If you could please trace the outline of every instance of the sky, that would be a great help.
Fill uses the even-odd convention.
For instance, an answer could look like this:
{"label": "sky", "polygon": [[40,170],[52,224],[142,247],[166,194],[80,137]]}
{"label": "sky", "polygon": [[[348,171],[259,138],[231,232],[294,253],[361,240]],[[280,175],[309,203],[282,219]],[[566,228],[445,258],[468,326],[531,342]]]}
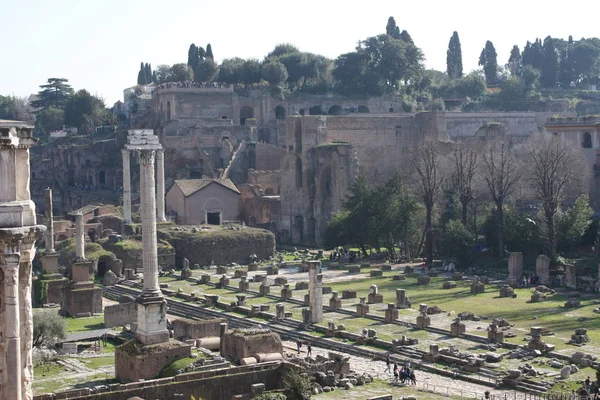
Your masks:
{"label": "sky", "polygon": [[352,1],[324,0],[285,1],[263,0],[162,0],[0,0],[0,13],[3,17],[0,32],[2,57],[0,63],[0,95],[27,96],[38,91],[38,87],[51,77],[67,78],[75,90],[85,89],[104,98],[108,106],[123,98],[123,89],[135,85],[140,62],[149,62],[152,66],[187,62],[187,52],[191,42],[204,47],[210,42],[217,62],[233,57],[262,59],[276,44],[290,42],[301,50],[321,54],[331,58],[354,50],[358,41],[384,32],[388,17],[393,15],[400,30],[406,29],[424,53],[426,67],[445,71],[446,50],[453,31],[458,31],[462,47],[464,72],[477,68],[478,57],[487,40],[492,40],[498,53],[498,64],[506,64],[511,47],[516,44],[522,49],[527,40],[549,36],[566,39],[570,34],[575,38],[600,36],[597,19],[600,3],[596,0],[573,0],[566,2],[551,0],[507,0],[494,2],[470,0],[391,1],[387,0]]}

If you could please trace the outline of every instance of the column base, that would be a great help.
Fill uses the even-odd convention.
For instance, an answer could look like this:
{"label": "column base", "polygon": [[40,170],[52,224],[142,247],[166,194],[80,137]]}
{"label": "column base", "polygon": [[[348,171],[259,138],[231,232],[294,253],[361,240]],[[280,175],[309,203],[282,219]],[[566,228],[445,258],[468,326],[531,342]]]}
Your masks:
{"label": "column base", "polygon": [[55,252],[45,252],[41,258],[42,268],[46,273],[57,273],[59,264],[58,261],[58,253],[54,251]]}
{"label": "column base", "polygon": [[167,342],[169,341],[169,332],[167,328],[167,321],[166,314],[167,308],[166,301],[161,297],[152,299],[141,296],[137,300],[137,326],[135,334],[136,338],[144,345],[148,345]]}

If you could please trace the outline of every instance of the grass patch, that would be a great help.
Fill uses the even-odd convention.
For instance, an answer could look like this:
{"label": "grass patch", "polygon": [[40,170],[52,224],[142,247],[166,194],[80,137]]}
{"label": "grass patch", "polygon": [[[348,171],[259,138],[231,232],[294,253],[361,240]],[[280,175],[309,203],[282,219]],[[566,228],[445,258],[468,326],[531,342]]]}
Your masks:
{"label": "grass patch", "polygon": [[104,316],[95,316],[97,317],[77,318],[67,318],[67,333],[83,332],[84,331],[100,329],[104,328]]}
{"label": "grass patch", "polygon": [[64,367],[53,361],[48,361],[50,362],[40,363],[34,365],[34,378],[39,379],[48,378],[56,376],[67,371]]}
{"label": "grass patch", "polygon": [[103,356],[81,359],[80,359],[88,368],[93,369],[97,369],[103,367],[114,366],[114,355],[109,356]]}
{"label": "grass patch", "polygon": [[177,360],[166,366],[162,369],[159,375],[159,378],[171,377],[177,375],[178,371],[187,367],[191,364],[198,360],[195,358],[187,357],[179,360]]}

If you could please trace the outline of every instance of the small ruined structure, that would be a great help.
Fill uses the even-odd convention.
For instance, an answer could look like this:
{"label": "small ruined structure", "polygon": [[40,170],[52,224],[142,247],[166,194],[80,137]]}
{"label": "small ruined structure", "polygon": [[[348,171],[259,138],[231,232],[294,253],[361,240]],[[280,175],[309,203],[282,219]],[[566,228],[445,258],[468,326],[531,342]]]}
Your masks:
{"label": "small ruined structure", "polygon": [[502,286],[499,292],[499,297],[501,298],[514,297],[514,290],[510,285],[506,285],[506,284]]}
{"label": "small ruined structure", "polygon": [[270,287],[268,283],[267,279],[264,279],[259,287],[259,292],[261,296],[265,296],[269,294],[270,292]]}
{"label": "small ruined structure", "polygon": [[395,304],[391,303],[389,303],[385,312],[385,318],[387,322],[392,322],[398,319],[398,315],[399,313],[395,306]]}
{"label": "small ruined structure", "polygon": [[453,289],[457,287],[457,283],[454,281],[446,281],[445,283],[444,281],[442,288],[445,289]]}
{"label": "small ruined structure", "polygon": [[1,306],[0,311],[0,398],[7,400],[29,400],[33,398],[32,388],[33,370],[32,352],[33,336],[32,303],[31,289],[32,285],[32,262],[35,255],[35,240],[47,229],[42,225],[37,225],[36,221],[35,206],[30,197],[30,179],[29,148],[35,144],[37,140],[32,137],[33,127],[20,122],[0,120],[0,302]]}
{"label": "small ruined structure", "polygon": [[342,302],[337,291],[332,291],[332,296],[329,302],[329,307],[333,312],[342,308]]}
{"label": "small ruined structure", "polygon": [[539,285],[550,285],[550,258],[542,254],[537,257],[536,262],[536,273],[539,279]]}
{"label": "small ruined structure", "polygon": [[521,252],[510,252],[508,260],[508,269],[509,273],[508,280],[516,281],[516,280],[520,279],[523,273],[523,256]]}
{"label": "small ruined structure", "polygon": [[463,335],[466,331],[466,326],[465,324],[461,322],[461,318],[457,317],[450,327],[451,327],[451,335],[454,336],[458,336]]}
{"label": "small ruined structure", "polygon": [[281,300],[288,300],[292,298],[292,289],[291,289],[289,284],[284,284],[284,286],[281,290],[281,296],[280,294]]}
{"label": "small ruined structure", "polygon": [[364,317],[368,314],[369,310],[369,306],[366,302],[366,298],[364,297],[360,297],[360,303],[356,305],[356,315],[359,317]]}
{"label": "small ruined structure", "polygon": [[500,328],[499,326],[493,323],[489,325],[488,330],[488,340],[492,343],[503,343],[504,341],[504,333]]}
{"label": "small ruined structure", "polygon": [[417,284],[420,285],[429,285],[430,283],[431,278],[428,276],[419,276],[417,279]]}
{"label": "small ruined structure", "polygon": [[238,362],[242,365],[249,365],[269,361],[275,361],[282,360],[283,347],[279,335],[267,329],[261,328],[253,328],[249,329],[237,329],[229,330],[222,335],[221,342],[221,354],[228,359],[234,362]]}
{"label": "small ruined structure", "polygon": [[419,306],[419,310],[420,314],[417,318],[417,327],[421,329],[423,329],[430,326],[431,324],[431,319],[428,315],[428,308],[426,304],[420,304]]}
{"label": "small ruined structure", "polygon": [[543,293],[537,290],[536,290],[532,293],[530,301],[532,303],[538,302],[542,302],[546,300],[546,295]]}
{"label": "small ruined structure", "polygon": [[473,283],[472,282],[470,290],[471,294],[477,294],[484,293],[485,291],[485,286],[481,281],[480,283],[479,277],[476,276]]}
{"label": "small ruined structure", "polygon": [[376,285],[371,285],[369,290],[368,299],[368,303],[372,304],[383,303],[383,295],[378,292],[378,289]]}
{"label": "small ruined structure", "polygon": [[585,328],[578,328],[575,330],[575,334],[571,335],[571,340],[570,338],[569,344],[582,345],[580,344],[588,343],[590,340],[587,334],[587,329]]}
{"label": "small ruined structure", "polygon": [[565,265],[564,268],[565,273],[564,274],[564,284],[567,288],[572,289],[577,289],[577,281],[576,266],[574,265]]}
{"label": "small ruined structure", "polygon": [[323,316],[323,276],[321,272],[321,261],[307,261],[302,262],[308,267],[309,279],[309,291],[310,313],[310,322],[313,324],[322,322]]}
{"label": "small ruined structure", "polygon": [[240,292],[247,292],[249,289],[249,281],[247,281],[247,277],[243,276],[241,278],[240,276],[240,281],[238,284],[238,288]]}
{"label": "small ruined structure", "polygon": [[412,308],[411,307],[411,303],[409,299],[406,295],[406,289],[396,289],[396,307],[400,309]]}
{"label": "small ruined structure", "polygon": [[577,308],[581,307],[581,305],[580,300],[576,297],[572,296],[568,298],[568,299],[565,303],[564,307],[567,308]]}
{"label": "small ruined structure", "polygon": [[542,333],[544,330],[544,328],[538,327],[531,327],[530,333],[531,339],[528,344],[528,348],[532,350],[537,350],[543,352],[549,352],[554,350],[555,346],[547,343],[542,339]]}
{"label": "small ruined structure", "polygon": [[[150,130],[130,130],[127,140],[126,150],[123,154],[124,163],[124,178],[129,175],[128,153],[133,150],[138,154],[140,163],[140,181],[143,255],[143,291],[137,299],[137,325],[135,331],[136,340],[119,347],[115,350],[115,375],[118,380],[134,380],[155,378],[162,368],[175,360],[191,356],[191,346],[174,340],[170,340],[166,317],[167,307],[158,282],[158,268],[156,217],[157,207],[155,203],[155,154],[163,150],[156,135]],[[164,195],[158,202],[164,216]],[[125,165],[125,154],[127,153],[127,169]],[[164,185],[164,180],[158,184]],[[126,189],[124,184],[124,199]]]}

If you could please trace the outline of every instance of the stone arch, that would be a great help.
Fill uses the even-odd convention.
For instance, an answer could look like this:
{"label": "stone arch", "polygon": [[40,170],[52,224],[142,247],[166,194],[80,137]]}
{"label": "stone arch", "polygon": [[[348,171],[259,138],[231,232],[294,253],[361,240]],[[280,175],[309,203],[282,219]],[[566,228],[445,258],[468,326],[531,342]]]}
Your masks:
{"label": "stone arch", "polygon": [[[363,105],[359,106],[358,107],[358,113],[369,113],[370,111],[368,107]],[[389,112],[393,112],[393,110]]]}
{"label": "stone arch", "polygon": [[343,110],[341,106],[337,105],[332,105],[328,110],[328,115],[341,115],[343,114]]}
{"label": "stone arch", "polygon": [[258,134],[258,141],[260,141],[266,143],[270,143],[270,129],[266,127],[262,127],[264,128],[260,128]]}
{"label": "stone arch", "polygon": [[281,120],[285,119],[286,115],[286,112],[283,106],[279,105],[275,108],[275,117],[277,120]]}
{"label": "stone arch", "polygon": [[171,105],[170,101],[167,101],[167,104],[166,109],[167,107],[166,114],[167,112],[166,120],[169,121],[171,120]]}
{"label": "stone arch", "polygon": [[112,259],[110,256],[104,255],[99,257],[97,264],[97,276],[102,277],[109,271],[112,263]]}
{"label": "stone arch", "polygon": [[99,184],[101,185],[105,185],[106,183],[106,174],[104,170],[100,170],[102,171],[99,171]]}
{"label": "stone arch", "polygon": [[244,106],[240,108],[240,125],[245,125],[246,120],[250,118],[254,118],[254,110],[252,107],[248,106]]}
{"label": "stone arch", "polygon": [[295,185],[297,188],[301,188],[303,184],[303,169],[302,171],[303,166],[302,159],[299,157],[296,158],[295,173]]}
{"label": "stone arch", "polygon": [[592,148],[592,137],[590,133],[591,132],[585,132],[583,136],[583,140],[582,144],[583,148]]}
{"label": "stone arch", "polygon": [[309,109],[309,115],[323,115],[325,114],[321,106],[319,105],[308,108]]}

